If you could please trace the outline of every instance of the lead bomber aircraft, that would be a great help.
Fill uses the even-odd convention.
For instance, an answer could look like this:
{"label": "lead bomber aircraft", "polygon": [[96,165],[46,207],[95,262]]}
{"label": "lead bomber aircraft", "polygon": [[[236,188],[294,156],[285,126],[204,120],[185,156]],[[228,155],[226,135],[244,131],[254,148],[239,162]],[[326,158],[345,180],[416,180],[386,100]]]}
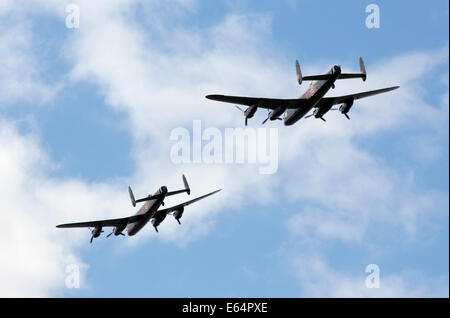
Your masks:
{"label": "lead bomber aircraft", "polygon": [[342,73],[340,65],[334,65],[329,71],[322,75],[302,76],[299,62],[296,60],[297,81],[301,85],[303,80],[312,81],[307,90],[297,99],[281,99],[269,98],[247,97],[220,95],[207,95],[206,98],[217,101],[249,106],[245,111],[236,105],[236,107],[244,113],[246,127],[249,118],[253,117],[258,108],[264,108],[269,110],[268,117],[261,123],[263,124],[268,120],[283,120],[280,116],[284,115],[284,125],[289,126],[294,124],[314,108],[312,113],[304,118],[313,117],[326,121],[323,117],[329,110],[338,110],[331,108],[335,105],[340,104],[339,111],[349,119],[348,114],[355,100],[391,91],[400,87],[398,86],[385,88],[337,97],[323,97],[332,87],[334,90],[336,80],[345,79],[361,78],[364,82],[367,77],[365,66],[361,56],[359,60],[360,68],[360,73]]}
{"label": "lead bomber aircraft", "polygon": [[190,189],[184,174],[182,177],[185,189],[169,192],[166,186],[162,186],[153,194],[141,199],[136,200],[130,186],[128,190],[133,207],[140,202],[146,202],[138,211],[135,215],[123,218],[64,224],[55,226],[58,228],[80,228],[84,227],[91,228],[92,226],[90,243],[92,243],[93,239],[99,237],[103,232],[102,227],[113,227],[113,231],[107,237],[113,234],[116,236],[121,235],[126,235],[122,233],[125,229],[130,237],[137,233],[150,221],[157,232],[157,228],[167,215],[172,215],[179,224],[184,211],[184,207],[203,199],[220,191],[220,189],[186,202],[173,206],[174,207],[159,210],[159,206],[164,205],[164,200],[166,197],[186,192],[189,196]]}

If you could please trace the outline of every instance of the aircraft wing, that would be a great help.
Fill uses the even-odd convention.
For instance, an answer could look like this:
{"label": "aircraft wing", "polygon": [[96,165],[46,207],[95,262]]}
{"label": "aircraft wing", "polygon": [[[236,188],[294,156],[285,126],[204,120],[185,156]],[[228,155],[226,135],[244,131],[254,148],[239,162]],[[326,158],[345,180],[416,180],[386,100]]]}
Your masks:
{"label": "aircraft wing", "polygon": [[396,89],[400,87],[399,86],[395,86],[393,87],[392,87],[380,89],[353,94],[335,97],[324,97],[321,102],[322,103],[323,102],[332,101],[333,104],[339,104],[349,100],[355,100],[375,95],[391,91]]}
{"label": "aircraft wing", "polygon": [[99,226],[104,227],[113,227],[126,223],[126,224],[133,223],[140,220],[141,219],[143,215],[134,215],[132,216],[123,218],[113,219],[103,220],[74,223],[63,224],[55,226],[58,228],[72,228],[93,227]]}
{"label": "aircraft wing", "polygon": [[220,189],[215,191],[214,191],[205,195],[198,197],[194,199],[177,205],[166,209],[162,209],[157,211],[159,213],[164,212],[167,214],[169,214],[179,209],[179,208],[187,206],[193,203],[203,199],[216,193],[222,190]]}
{"label": "aircraft wing", "polygon": [[288,109],[295,109],[301,107],[307,100],[303,98],[297,99],[277,99],[269,98],[247,97],[234,96],[220,95],[207,95],[206,98],[212,100],[229,103],[244,105],[248,106],[257,105],[258,108],[274,109],[284,105]]}

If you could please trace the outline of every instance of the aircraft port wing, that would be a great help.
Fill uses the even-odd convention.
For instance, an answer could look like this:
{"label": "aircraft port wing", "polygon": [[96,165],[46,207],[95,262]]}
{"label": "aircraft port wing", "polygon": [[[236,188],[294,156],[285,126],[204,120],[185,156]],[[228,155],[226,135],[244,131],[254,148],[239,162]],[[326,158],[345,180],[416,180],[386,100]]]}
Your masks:
{"label": "aircraft port wing", "polygon": [[169,214],[193,203],[203,199],[216,193],[222,190],[220,189],[215,191],[214,191],[205,195],[198,197],[194,199],[174,206],[166,209],[162,209],[157,211],[159,213],[164,212],[167,214]]}
{"label": "aircraft port wing", "polygon": [[400,87],[399,86],[396,86],[392,87],[380,89],[369,91],[341,96],[333,97],[325,97],[321,100],[320,104],[325,102],[329,102],[332,101],[333,104],[339,104],[345,102],[349,100],[355,100],[375,95],[391,91],[396,89]]}

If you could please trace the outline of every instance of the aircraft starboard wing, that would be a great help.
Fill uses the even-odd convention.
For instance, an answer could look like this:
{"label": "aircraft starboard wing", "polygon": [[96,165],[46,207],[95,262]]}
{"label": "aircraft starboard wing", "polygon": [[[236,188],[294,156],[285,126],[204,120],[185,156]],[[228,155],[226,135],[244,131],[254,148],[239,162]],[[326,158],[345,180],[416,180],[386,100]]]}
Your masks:
{"label": "aircraft starboard wing", "polygon": [[121,224],[126,224],[133,223],[139,221],[142,217],[144,215],[134,215],[132,216],[123,218],[92,221],[73,223],[63,224],[55,226],[58,228],[73,228],[94,227],[98,226],[105,227],[113,227],[117,226]]}
{"label": "aircraft starboard wing", "polygon": [[207,95],[206,98],[212,100],[229,103],[250,106],[257,105],[258,108],[275,109],[281,106],[286,106],[287,109],[295,109],[300,107],[305,104],[307,100],[303,98],[297,99],[279,99],[269,98],[247,97],[236,96],[220,95]]}

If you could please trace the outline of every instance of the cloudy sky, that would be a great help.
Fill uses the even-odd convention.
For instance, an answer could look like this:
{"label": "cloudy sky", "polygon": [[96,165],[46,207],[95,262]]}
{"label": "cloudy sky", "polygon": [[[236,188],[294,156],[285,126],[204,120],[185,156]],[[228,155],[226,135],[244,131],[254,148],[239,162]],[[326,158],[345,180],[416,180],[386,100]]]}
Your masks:
{"label": "cloudy sky", "polygon": [[[229,0],[214,1],[184,0],[64,1],[60,0],[28,1],[0,0],[0,221],[3,226],[0,244],[0,296],[79,297],[400,297],[428,296],[449,297],[449,188],[448,1],[438,0],[431,7],[424,1],[377,1],[380,11],[380,27],[368,29],[366,7],[371,1],[350,0],[346,2],[298,0],[271,1]],[[200,120],[203,130],[216,127],[223,135],[226,128],[243,127],[243,115],[231,105],[208,101],[203,96],[214,93],[285,98],[297,98],[308,84],[297,86],[294,63],[299,58],[304,75],[322,73],[336,63],[346,72],[358,71],[358,56],[365,58],[368,79],[339,81],[329,97],[400,84],[400,90],[356,102],[349,121],[338,112],[329,112],[326,123],[313,119],[300,120],[295,126],[285,127],[278,121],[266,123],[266,128],[277,128],[277,172],[261,175],[259,163],[174,163],[170,154],[175,142],[170,137],[175,128],[193,131],[193,120]],[[131,184],[137,197],[147,195],[163,184],[174,190],[182,186],[181,173],[187,176],[194,196],[223,187],[223,192],[187,208],[180,227],[171,216],[160,227],[159,235],[149,226],[133,237],[102,237],[89,244],[90,232],[86,229],[55,229],[56,224],[85,220],[127,216],[136,213],[128,198],[127,186]],[[379,266],[380,288],[366,288],[368,264]],[[67,28],[67,5],[74,3],[80,12],[79,28]],[[260,109],[249,125],[250,129],[260,128],[266,112]],[[74,268],[80,269],[79,288],[67,288]],[[169,206],[188,197],[183,195],[165,200]]]}

